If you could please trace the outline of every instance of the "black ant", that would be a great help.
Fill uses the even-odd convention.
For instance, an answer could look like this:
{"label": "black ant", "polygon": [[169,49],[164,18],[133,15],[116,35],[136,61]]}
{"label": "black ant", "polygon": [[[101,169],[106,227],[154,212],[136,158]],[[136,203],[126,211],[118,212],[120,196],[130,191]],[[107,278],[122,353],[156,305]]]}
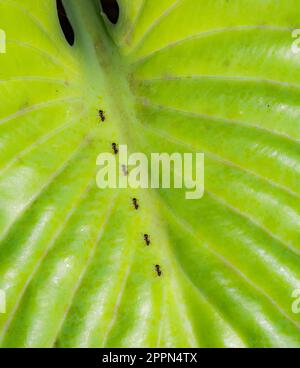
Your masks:
{"label": "black ant", "polygon": [[160,277],[162,275],[162,271],[161,270],[160,265],[156,264],[158,265],[155,265],[155,268],[158,276]]}
{"label": "black ant", "polygon": [[112,143],[112,148],[114,152],[114,154],[118,154],[118,150],[117,145],[116,143]]}
{"label": "black ant", "polygon": [[106,119],[105,114],[103,110],[99,110],[99,112],[98,110],[99,116],[102,122],[104,122]]}
{"label": "black ant", "polygon": [[123,174],[126,176],[128,176],[128,171],[126,165],[123,164],[122,166]]}
{"label": "black ant", "polygon": [[144,239],[146,243],[147,246],[149,246],[151,242],[150,239],[150,235],[146,234],[144,234]]}
{"label": "black ant", "polygon": [[139,206],[137,198],[134,198],[132,199],[135,210],[138,210],[139,208]]}

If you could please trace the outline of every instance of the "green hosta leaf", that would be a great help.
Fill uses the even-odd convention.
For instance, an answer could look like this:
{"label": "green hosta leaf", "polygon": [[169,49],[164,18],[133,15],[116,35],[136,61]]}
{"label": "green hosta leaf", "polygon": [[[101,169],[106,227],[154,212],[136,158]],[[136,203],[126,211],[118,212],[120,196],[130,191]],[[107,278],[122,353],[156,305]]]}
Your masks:
{"label": "green hosta leaf", "polygon": [[[292,308],[294,290],[300,288],[300,129],[300,56],[292,53],[292,30],[299,25],[300,5],[298,0],[213,0],[119,0],[120,20],[113,26],[101,12],[99,2],[91,0],[65,0],[65,6],[75,33],[75,46],[69,46],[61,32],[54,0],[0,0],[0,28],[6,31],[8,53],[0,55],[0,288],[7,292],[7,312],[0,315],[0,340],[2,346],[29,347],[159,347],[271,347],[300,346],[300,316]],[[205,196],[200,200],[186,201],[183,190],[99,190],[96,185],[96,158],[100,152],[110,152],[112,142],[127,144],[131,152],[205,152]],[[143,233],[151,233],[151,245],[146,247]],[[139,198],[140,208],[136,212],[130,199]],[[98,115],[99,108],[105,111],[106,121],[102,123]],[[162,277],[157,277],[155,264],[161,265]]]}

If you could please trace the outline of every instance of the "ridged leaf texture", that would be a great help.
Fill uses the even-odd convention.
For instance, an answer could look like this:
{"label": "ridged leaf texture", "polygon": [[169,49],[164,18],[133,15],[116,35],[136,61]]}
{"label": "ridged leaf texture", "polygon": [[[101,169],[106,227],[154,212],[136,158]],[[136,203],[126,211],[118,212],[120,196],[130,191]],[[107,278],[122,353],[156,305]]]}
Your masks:
{"label": "ridged leaf texture", "polygon": [[[64,4],[75,34],[75,46],[68,45],[61,29],[54,0],[0,0],[0,26],[7,34],[7,53],[0,55],[0,289],[7,291],[7,312],[0,315],[0,344],[7,347],[300,347],[300,315],[292,312],[293,291],[300,288],[300,56],[292,52],[292,31],[300,23],[300,0],[119,0],[120,17],[116,26],[110,23],[97,0],[65,0]],[[100,190],[96,185],[96,158],[100,152],[110,152],[112,142],[127,144],[131,152],[205,152],[205,196],[199,200],[185,200],[184,190]],[[151,234],[151,245],[146,247],[143,233]],[[100,122],[98,109],[105,111],[106,122]],[[138,198],[140,207],[137,212],[132,203],[133,196]],[[155,264],[161,265],[161,278],[155,271]]]}

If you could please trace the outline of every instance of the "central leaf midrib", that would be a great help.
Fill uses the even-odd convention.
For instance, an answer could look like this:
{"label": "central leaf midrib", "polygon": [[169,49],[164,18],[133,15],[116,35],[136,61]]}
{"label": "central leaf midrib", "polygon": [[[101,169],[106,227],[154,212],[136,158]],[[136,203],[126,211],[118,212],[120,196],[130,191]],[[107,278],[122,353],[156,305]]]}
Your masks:
{"label": "central leaf midrib", "polygon": [[[83,91],[85,99],[90,106],[97,104],[97,108],[106,110],[106,124],[111,126],[111,132],[117,130],[121,144],[128,144],[128,149],[137,150],[137,146],[133,127],[136,120],[136,115],[134,105],[134,96],[132,95],[128,81],[129,77],[128,66],[125,60],[120,53],[107,31],[98,6],[84,0],[78,0],[75,2],[71,0],[67,0],[65,4],[75,30],[76,39],[74,49],[75,57],[79,58],[82,69],[84,72],[84,81],[87,86],[87,90]],[[113,136],[109,136],[110,130],[107,130],[108,135],[106,139],[111,140]]]}

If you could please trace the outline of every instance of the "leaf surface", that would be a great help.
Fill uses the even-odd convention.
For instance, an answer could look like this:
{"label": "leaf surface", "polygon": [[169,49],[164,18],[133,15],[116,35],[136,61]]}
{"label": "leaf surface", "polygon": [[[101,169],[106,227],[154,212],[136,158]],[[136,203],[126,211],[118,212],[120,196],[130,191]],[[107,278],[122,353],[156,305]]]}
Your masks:
{"label": "leaf surface", "polygon": [[[75,34],[75,46],[69,46],[60,28],[55,1],[17,0],[0,0],[0,28],[6,31],[8,53],[0,55],[0,285],[7,295],[7,313],[0,315],[0,344],[6,347],[300,347],[300,316],[292,311],[293,291],[300,288],[300,148],[299,144],[300,86],[300,56],[292,53],[292,31],[299,23],[300,5],[298,0],[234,0],[230,1],[180,0],[119,0],[120,20],[113,26],[101,10],[99,0],[65,0],[64,4]],[[184,190],[100,189],[96,186],[96,159],[100,152],[111,152],[113,142],[128,145],[130,152],[205,152],[205,196],[200,200],[185,200]],[[144,233],[151,234],[151,244],[147,247],[143,238]],[[98,109],[105,111],[106,122],[100,122]],[[140,208],[136,211],[131,201],[138,197]],[[161,265],[162,277],[157,277],[155,264]]]}

